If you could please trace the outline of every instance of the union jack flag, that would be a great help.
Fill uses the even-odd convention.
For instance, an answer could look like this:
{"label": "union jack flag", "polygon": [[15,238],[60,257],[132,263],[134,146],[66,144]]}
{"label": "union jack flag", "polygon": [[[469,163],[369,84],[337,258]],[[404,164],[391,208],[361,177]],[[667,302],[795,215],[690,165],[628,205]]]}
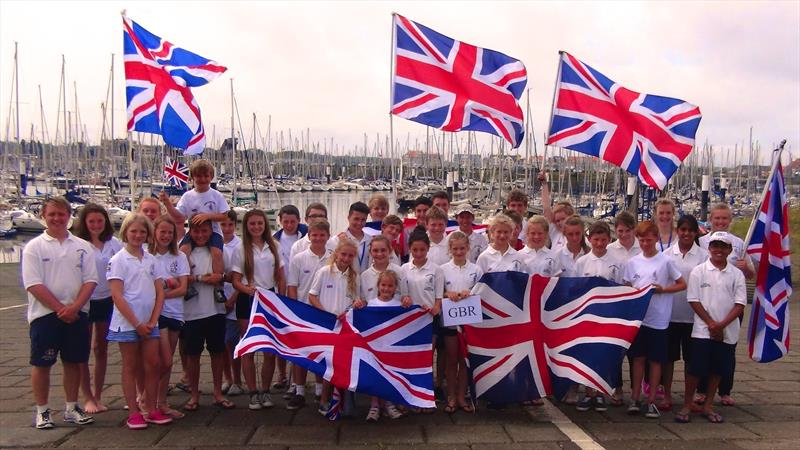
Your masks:
{"label": "union jack flag", "polygon": [[771,362],[784,356],[788,351],[790,341],[789,330],[789,300],[792,293],[791,274],[791,257],[788,220],[789,214],[782,167],[778,151],[773,172],[757,215],[753,222],[747,252],[758,265],[753,303],[748,334],[748,346],[750,358],[758,362]]}
{"label": "union jack flag", "polygon": [[415,306],[410,308],[394,307],[368,307],[346,312],[341,318],[301,302],[266,291],[258,290],[252,309],[248,328],[235,350],[236,357],[255,351],[271,352],[289,360],[321,376],[338,388],[364,393],[397,403],[421,407],[434,407],[432,370],[432,322],[430,314]]}
{"label": "union jack flag", "polygon": [[597,157],[624,169],[630,173],[638,176],[641,182],[659,190],[665,187],[669,179],[692,150],[696,132],[702,116],[699,108],[682,100],[654,95],[638,93],[623,87],[566,52],[562,52],[547,144],[567,148]]}
{"label": "union jack flag", "polygon": [[204,85],[213,80],[228,69],[215,62],[176,46],[151,33],[123,14],[124,34],[123,38],[128,126],[128,131],[139,131],[161,135],[167,144],[183,149],[185,154],[201,154],[205,145],[205,136],[199,107],[193,96],[190,88]]}
{"label": "union jack flag", "polygon": [[394,14],[395,58],[392,88],[392,104],[391,113],[410,120],[447,131],[471,130],[490,133],[502,137],[515,148],[520,145],[524,132],[523,114],[518,102],[527,84],[527,72],[522,62],[497,51],[482,48],[455,40],[402,16]]}
{"label": "union jack flag", "polygon": [[617,371],[626,351],[637,334],[651,297],[650,286],[639,289],[619,285],[598,277],[576,278],[550,278],[516,272],[486,273],[471,292],[482,297],[483,323],[462,326],[476,395],[497,403],[520,402],[554,394],[562,398],[571,383],[578,383],[609,394],[620,382]]}
{"label": "union jack flag", "polygon": [[164,166],[164,174],[166,181],[175,186],[184,188],[188,186],[189,176],[189,168],[184,164],[176,160],[172,161],[169,158]]}

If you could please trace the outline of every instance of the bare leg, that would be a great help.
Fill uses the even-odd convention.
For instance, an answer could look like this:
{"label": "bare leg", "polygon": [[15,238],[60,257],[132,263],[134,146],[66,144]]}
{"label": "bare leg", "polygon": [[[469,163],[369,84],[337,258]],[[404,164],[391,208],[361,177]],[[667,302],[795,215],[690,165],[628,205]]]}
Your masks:
{"label": "bare leg", "polygon": [[646,362],[646,357],[637,357],[633,359],[632,378],[632,387],[631,400],[636,401],[640,401],[641,389],[641,384],[644,374],[644,369]]}
{"label": "bare leg", "polygon": [[33,366],[31,370],[31,381],[34,400],[38,406],[42,406],[48,403],[50,380],[50,374],[51,366]]}
{"label": "bare leg", "polygon": [[662,370],[661,363],[651,361],[649,365],[650,369],[649,372],[649,383],[651,387],[648,397],[648,403],[655,403],[657,391],[656,387],[657,387],[659,382],[661,378],[661,372]]}
{"label": "bare leg", "polygon": [[119,343],[120,352],[122,356],[122,386],[123,392],[129,411],[129,417],[139,413],[139,406],[137,401],[136,378],[139,371],[140,361],[140,342],[133,342],[131,343]]}
{"label": "bare leg", "polygon": [[161,375],[159,355],[159,351],[160,339],[145,338],[141,343],[142,362],[144,377],[145,409],[149,412],[155,411],[156,406],[159,380]]}
{"label": "bare leg", "polygon": [[457,378],[458,362],[458,340],[457,336],[445,336],[444,341],[446,358],[445,359],[445,377],[447,384],[447,396],[448,408],[454,410],[458,402],[459,383]]}
{"label": "bare leg", "polygon": [[276,363],[276,355],[269,353],[264,353],[264,361],[261,370],[262,387],[265,392],[270,392],[269,391],[274,375]]}
{"label": "bare leg", "polygon": [[[256,381],[254,354],[250,353],[245,355],[241,356],[241,369],[248,390],[251,394],[258,391]],[[241,319],[239,320],[240,332],[240,336],[243,336],[248,326],[248,320]]]}
{"label": "bare leg", "polygon": [[187,355],[187,372],[190,389],[190,403],[199,404],[199,379],[200,359],[200,355]]}
{"label": "bare leg", "polygon": [[225,397],[223,396],[221,387],[222,383],[222,374],[225,356],[223,351],[218,353],[213,353],[210,355],[212,372],[213,392],[215,402],[220,402],[225,400]]}
{"label": "bare leg", "polygon": [[664,402],[668,404],[672,404],[672,386],[674,375],[674,361],[667,361],[663,366],[662,380],[664,389]]}
{"label": "bare leg", "polygon": [[168,403],[166,398],[173,365],[174,353],[177,346],[179,332],[169,330],[165,328],[160,331],[159,346],[160,362],[161,366],[160,377],[158,389],[158,394],[157,407],[164,411],[169,408]]}
{"label": "bare leg", "polygon": [[66,402],[77,402],[80,382],[80,364],[63,362],[63,380],[65,395]]}
{"label": "bare leg", "polygon": [[93,344],[93,349],[95,358],[94,381],[94,390],[93,392],[98,411],[99,413],[109,410],[102,402],[101,398],[104,385],[107,368],[108,350],[108,342],[106,338],[109,326],[109,322],[95,322],[94,327],[95,330]]}

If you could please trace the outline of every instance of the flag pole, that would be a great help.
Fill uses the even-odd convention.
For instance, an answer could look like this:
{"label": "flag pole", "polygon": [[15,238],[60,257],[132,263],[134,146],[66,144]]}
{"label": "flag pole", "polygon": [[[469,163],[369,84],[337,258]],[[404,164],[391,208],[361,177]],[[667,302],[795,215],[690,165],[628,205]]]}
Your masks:
{"label": "flag pole", "polygon": [[[549,135],[552,128],[554,113],[558,96],[558,88],[561,77],[561,72],[562,62],[564,51],[560,49],[558,53],[559,56],[558,61],[558,65],[551,106],[551,115],[547,132],[548,139],[545,140],[545,155],[549,139]],[[543,172],[546,163],[545,162],[546,158],[543,157],[541,168]]]}
{"label": "flag pole", "polygon": [[396,12],[391,14],[392,20],[392,29],[390,43],[391,47],[390,52],[390,93],[389,124],[390,128],[389,147],[390,152],[392,189],[395,200],[396,203],[397,199],[397,186],[395,176],[395,145],[393,133],[393,118],[392,109],[394,97],[394,69],[396,42]]}
{"label": "flag pole", "polygon": [[782,152],[787,140],[783,139],[777,148],[773,150],[773,154],[774,160],[771,165],[772,166],[768,177],[767,178],[763,189],[761,198],[757,208],[755,209],[753,218],[750,224],[744,243],[744,248],[746,253],[751,240],[755,225],[767,192],[772,184],[771,181],[773,179],[777,165],[781,163],[781,158]]}

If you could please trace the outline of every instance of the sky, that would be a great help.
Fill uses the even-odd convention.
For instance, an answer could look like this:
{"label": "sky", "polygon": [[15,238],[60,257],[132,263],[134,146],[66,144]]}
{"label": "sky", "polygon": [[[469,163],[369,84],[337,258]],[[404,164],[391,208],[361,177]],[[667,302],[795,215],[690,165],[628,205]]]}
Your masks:
{"label": "sky", "polygon": [[[8,122],[15,40],[19,47],[19,89],[21,137],[29,138],[32,124],[38,138],[41,131],[38,85],[51,140],[55,134],[62,54],[66,61],[67,109],[73,112],[76,87],[78,108],[90,142],[99,142],[102,124],[101,105],[107,97],[112,53],[116,59],[114,124],[115,136],[125,135],[124,79],[121,62],[122,38],[120,11],[126,8],[128,16],[155,34],[228,67],[228,71],[212,83],[194,90],[209,139],[230,135],[232,79],[244,136],[251,140],[254,113],[263,135],[270,117],[272,133],[309,130],[311,142],[339,144],[341,151],[354,152],[368,134],[369,144],[388,135],[391,38],[391,12],[396,12],[453,38],[505,53],[523,61],[528,71],[532,121],[539,153],[549,120],[559,50],[565,50],[622,85],[635,91],[680,98],[700,107],[704,115],[697,134],[697,144],[709,143],[718,157],[731,162],[733,146],[747,145],[749,129],[764,151],[785,138],[792,154],[800,141],[800,1],[746,2],[722,1],[700,2],[520,2],[371,2],[361,1],[291,2],[269,1],[49,2],[0,0],[0,136],[14,138],[13,121]],[[424,146],[426,127],[395,117],[393,134],[402,147]],[[488,153],[490,140],[482,137],[478,145]]]}

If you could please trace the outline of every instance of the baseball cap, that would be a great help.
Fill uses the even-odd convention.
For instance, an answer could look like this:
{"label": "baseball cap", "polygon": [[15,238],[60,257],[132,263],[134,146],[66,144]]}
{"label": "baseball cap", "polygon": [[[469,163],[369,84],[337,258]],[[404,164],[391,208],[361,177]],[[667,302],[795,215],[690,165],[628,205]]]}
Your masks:
{"label": "baseball cap", "polygon": [[718,231],[712,233],[709,240],[709,244],[716,242],[722,242],[728,245],[732,245],[732,240],[730,234],[726,232],[722,231]]}
{"label": "baseball cap", "polygon": [[458,205],[458,206],[455,210],[455,216],[457,216],[463,213],[469,213],[473,215],[474,217],[474,213],[472,208],[470,204],[465,203],[465,204]]}

